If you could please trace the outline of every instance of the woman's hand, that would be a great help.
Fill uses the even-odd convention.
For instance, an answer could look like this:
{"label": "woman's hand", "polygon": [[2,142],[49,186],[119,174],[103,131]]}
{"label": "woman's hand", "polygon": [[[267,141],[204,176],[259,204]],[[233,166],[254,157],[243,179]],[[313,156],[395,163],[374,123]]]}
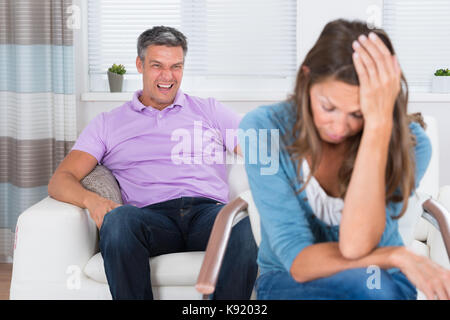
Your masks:
{"label": "woman's hand", "polygon": [[446,300],[450,299],[450,271],[442,267],[428,258],[421,256],[415,254],[404,247],[400,247],[392,256],[393,262],[417,288],[425,294],[428,300],[433,300],[437,299],[442,300]]}
{"label": "woman's hand", "polygon": [[392,125],[393,112],[395,101],[401,89],[401,71],[396,56],[392,55],[389,50],[380,38],[375,33],[371,32],[368,37],[362,35],[352,43],[355,51],[353,54],[353,60],[358,76],[360,84],[360,105],[363,115],[365,123],[365,127],[383,128],[387,125]]}

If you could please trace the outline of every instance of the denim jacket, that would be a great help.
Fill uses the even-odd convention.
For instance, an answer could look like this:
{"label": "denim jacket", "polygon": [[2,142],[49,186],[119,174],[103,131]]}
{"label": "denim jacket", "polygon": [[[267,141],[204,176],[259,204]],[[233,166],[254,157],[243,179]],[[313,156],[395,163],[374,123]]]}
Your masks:
{"label": "denim jacket", "polygon": [[[291,133],[296,119],[294,106],[286,101],[276,104],[260,107],[248,113],[242,120],[240,124],[239,142],[244,154],[246,170],[252,194],[260,216],[261,230],[261,240],[258,256],[258,262],[261,274],[270,271],[289,271],[296,256],[306,247],[316,243],[325,242],[339,242],[339,225],[329,226],[316,218],[308,202],[305,191],[296,193],[302,187],[302,183],[298,177],[296,166],[285,147],[292,143],[293,136]],[[414,151],[416,163],[415,178],[416,189],[428,166],[431,156],[431,143],[425,132],[418,123],[412,122],[410,126],[411,133],[415,134],[417,143]],[[399,246],[404,245],[398,229],[398,222],[391,217],[398,215],[403,207],[401,202],[389,202],[386,207],[386,225],[378,246]],[[279,163],[275,165],[277,170],[267,170],[268,166],[274,167],[274,163],[268,163],[269,158],[277,162],[276,152],[279,156]],[[256,138],[251,139],[251,133],[256,129]],[[393,268],[387,272],[393,272],[399,269]],[[302,169],[299,174],[303,177]],[[279,140],[276,136],[278,131]]]}

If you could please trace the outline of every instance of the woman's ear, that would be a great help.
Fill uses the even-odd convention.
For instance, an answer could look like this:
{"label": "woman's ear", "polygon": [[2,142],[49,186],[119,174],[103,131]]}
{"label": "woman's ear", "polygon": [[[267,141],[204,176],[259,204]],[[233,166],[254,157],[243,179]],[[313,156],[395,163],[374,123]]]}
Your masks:
{"label": "woman's ear", "polygon": [[304,71],[305,75],[309,75],[310,71],[310,68],[308,66],[304,65],[302,65],[302,68],[301,66],[303,73]]}

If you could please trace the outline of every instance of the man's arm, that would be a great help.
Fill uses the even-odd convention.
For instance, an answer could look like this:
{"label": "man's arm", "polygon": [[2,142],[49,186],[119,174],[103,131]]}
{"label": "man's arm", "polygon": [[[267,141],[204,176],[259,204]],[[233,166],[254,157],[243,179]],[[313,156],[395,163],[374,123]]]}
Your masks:
{"label": "man's arm", "polygon": [[239,145],[238,143],[234,149],[234,153],[242,157],[243,156],[242,151]]}
{"label": "man's arm", "polygon": [[97,163],[97,159],[89,153],[77,150],[72,150],[59,165],[49,182],[48,188],[48,192],[51,197],[57,200],[73,204],[79,207],[83,208],[87,207],[86,203],[89,199],[98,197],[97,194],[86,189],[81,185],[80,181],[96,167]]}
{"label": "man's arm", "polygon": [[93,170],[97,163],[97,159],[89,153],[77,150],[73,150],[65,158],[58,167],[51,179],[48,186],[48,191],[49,195],[57,200],[70,203],[83,208],[87,208],[91,217],[95,222],[100,230],[105,214],[121,205],[114,202],[84,188],[80,182],[85,176]]}

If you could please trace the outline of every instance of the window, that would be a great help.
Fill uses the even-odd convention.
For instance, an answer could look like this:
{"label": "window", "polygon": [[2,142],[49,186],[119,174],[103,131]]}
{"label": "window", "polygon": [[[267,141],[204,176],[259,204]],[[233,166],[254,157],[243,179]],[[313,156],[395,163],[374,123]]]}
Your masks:
{"label": "window", "polygon": [[409,84],[411,91],[422,92],[429,92],[431,88],[431,83],[432,77],[436,69],[445,68],[450,68],[450,1],[446,0],[430,0],[426,1],[420,0],[384,0],[383,17],[383,27],[390,37],[396,50],[401,65]]}
{"label": "window", "polygon": [[183,90],[227,91],[246,90],[256,91],[265,90],[288,90],[292,87],[297,67],[297,45],[296,40],[297,0],[169,0],[159,1],[137,0],[88,0],[88,52],[90,91],[109,91],[106,74],[108,67],[115,63],[125,65],[127,72],[124,84],[124,91],[133,91],[141,87],[141,78],[135,67],[137,37],[145,30],[157,25],[165,25],[177,28],[188,37],[188,49],[182,86]]}

